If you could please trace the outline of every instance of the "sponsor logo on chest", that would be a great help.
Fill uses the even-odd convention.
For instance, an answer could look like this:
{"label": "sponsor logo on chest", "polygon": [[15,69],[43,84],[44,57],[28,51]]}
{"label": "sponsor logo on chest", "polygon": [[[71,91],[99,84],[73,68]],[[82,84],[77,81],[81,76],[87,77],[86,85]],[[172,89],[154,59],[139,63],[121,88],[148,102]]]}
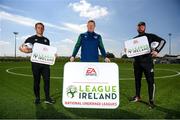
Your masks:
{"label": "sponsor logo on chest", "polygon": [[97,39],[98,37],[99,36],[94,36],[94,39]]}

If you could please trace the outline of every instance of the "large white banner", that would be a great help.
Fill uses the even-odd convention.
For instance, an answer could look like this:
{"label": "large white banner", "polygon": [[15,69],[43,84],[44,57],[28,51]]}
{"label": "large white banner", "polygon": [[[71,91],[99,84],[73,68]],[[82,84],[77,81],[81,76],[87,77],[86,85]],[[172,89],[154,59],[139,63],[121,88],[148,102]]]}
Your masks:
{"label": "large white banner", "polygon": [[147,37],[145,36],[141,36],[143,37],[140,37],[133,39],[125,41],[125,43],[126,53],[128,57],[133,57],[142,55],[150,53],[150,48]]}
{"label": "large white banner", "polygon": [[114,109],[118,107],[119,105],[119,70],[117,64],[113,63],[105,63],[85,62],[70,62],[65,64],[64,68],[63,89],[63,95],[62,102],[65,107],[72,108],[93,108],[110,109]]}
{"label": "large white banner", "polygon": [[55,57],[56,59],[55,55],[57,51],[57,48],[50,46],[38,43],[35,43],[33,47],[31,58],[31,61],[37,63],[45,64],[49,65],[53,65],[55,62]]}

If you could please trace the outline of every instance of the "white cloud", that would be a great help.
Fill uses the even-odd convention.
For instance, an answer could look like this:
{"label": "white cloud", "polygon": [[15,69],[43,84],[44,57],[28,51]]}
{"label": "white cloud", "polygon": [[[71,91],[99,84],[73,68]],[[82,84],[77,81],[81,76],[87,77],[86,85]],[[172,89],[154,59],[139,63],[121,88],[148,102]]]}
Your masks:
{"label": "white cloud", "polygon": [[[63,23],[63,25],[66,29],[66,30],[76,33],[79,33],[77,34],[85,32],[87,31],[87,24],[81,24],[67,23]],[[95,30],[95,32],[99,34],[104,35],[102,32]]]}
{"label": "white cloud", "polygon": [[62,24],[66,27],[66,29],[75,33],[79,33],[87,31],[86,30],[86,24],[79,24],[67,23]]}
{"label": "white cloud", "polygon": [[85,0],[80,0],[80,2],[70,3],[69,6],[70,7],[76,12],[79,12],[80,16],[81,17],[85,17],[91,19],[97,19],[105,16],[108,15],[108,11],[106,7],[102,7],[97,5],[95,6],[91,6],[93,5],[89,3]]}
{"label": "white cloud", "polygon": [[0,8],[3,9],[10,11],[14,11],[13,12],[15,11],[18,12],[25,13],[25,11],[18,9],[13,8],[5,5],[0,5]]}
{"label": "white cloud", "polygon": [[0,46],[3,45],[9,45],[11,43],[4,41],[0,40]]}
{"label": "white cloud", "polygon": [[11,7],[3,5],[0,5],[0,8],[6,9],[10,10],[8,9],[13,9]]}
{"label": "white cloud", "polygon": [[12,14],[7,12],[1,11],[0,13],[1,19],[8,20],[22,25],[29,26],[34,26],[34,23],[38,22],[37,21],[37,20],[25,17],[17,15]]}
{"label": "white cloud", "polygon": [[36,22],[41,22],[45,24],[45,26],[60,30],[70,31],[76,33],[80,33],[86,31],[86,24],[81,24],[67,23],[63,23],[62,26],[58,26],[54,24],[49,23],[34,19],[31,18],[18,15],[9,13],[4,11],[0,11],[0,13],[1,19],[11,21],[21,25],[32,27],[33,27]]}
{"label": "white cloud", "polygon": [[55,47],[57,47],[57,52],[58,56],[71,56],[75,43],[73,40],[74,39],[66,38],[65,39],[54,42],[51,42],[51,45]]}
{"label": "white cloud", "polygon": [[110,38],[104,38],[103,41],[106,52],[108,52],[112,53],[117,57],[121,57],[121,52],[122,54],[123,50],[121,50],[122,43],[120,41],[116,41]]}
{"label": "white cloud", "polygon": [[63,40],[60,42],[70,44],[74,44],[74,41],[71,39],[67,38]]}
{"label": "white cloud", "polygon": [[22,36],[17,38],[18,40],[23,41],[27,39],[29,37],[33,35],[24,35]]}
{"label": "white cloud", "polygon": [[66,28],[59,26],[49,23],[34,19],[31,18],[18,15],[9,13],[4,11],[0,11],[1,20],[2,19],[10,21],[23,25],[33,27],[36,22],[43,22],[45,25],[46,26],[57,29],[62,30],[66,30]]}

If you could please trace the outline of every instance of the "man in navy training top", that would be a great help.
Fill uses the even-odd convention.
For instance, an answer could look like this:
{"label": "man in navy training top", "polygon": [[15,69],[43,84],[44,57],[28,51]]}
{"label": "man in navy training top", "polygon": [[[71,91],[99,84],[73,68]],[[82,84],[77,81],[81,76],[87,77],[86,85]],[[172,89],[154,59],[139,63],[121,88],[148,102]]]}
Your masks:
{"label": "man in navy training top", "polygon": [[110,62],[110,59],[106,57],[106,51],[105,51],[101,36],[98,34],[94,32],[95,27],[96,25],[95,26],[95,21],[91,20],[89,20],[87,24],[87,27],[88,31],[79,35],[77,42],[75,46],[71,57],[70,60],[72,62],[74,61],[80,47],[81,47],[81,57],[80,61],[83,62],[98,62],[99,60],[99,55],[98,48],[99,48],[101,53],[103,57],[105,62]]}

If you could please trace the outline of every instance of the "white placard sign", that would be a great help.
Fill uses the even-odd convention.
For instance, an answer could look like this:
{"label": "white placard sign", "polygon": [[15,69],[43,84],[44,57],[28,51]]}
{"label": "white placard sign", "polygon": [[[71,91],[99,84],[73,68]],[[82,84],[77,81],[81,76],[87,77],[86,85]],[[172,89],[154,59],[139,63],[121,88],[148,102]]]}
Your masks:
{"label": "white placard sign", "polygon": [[113,63],[105,63],[85,62],[70,62],[65,64],[64,68],[63,87],[63,95],[62,102],[65,107],[70,108],[90,108],[109,109],[114,109],[118,107],[119,105],[119,70],[117,64]]}
{"label": "white placard sign", "polygon": [[142,55],[150,53],[150,49],[147,37],[145,36],[141,36],[143,37],[140,37],[133,39],[125,41],[125,43],[126,53],[128,57],[133,57]]}
{"label": "white placard sign", "polygon": [[43,64],[52,65],[55,63],[55,57],[56,59],[55,55],[57,51],[57,48],[50,46],[38,43],[35,43],[33,47],[31,58],[31,62],[39,63]]}

